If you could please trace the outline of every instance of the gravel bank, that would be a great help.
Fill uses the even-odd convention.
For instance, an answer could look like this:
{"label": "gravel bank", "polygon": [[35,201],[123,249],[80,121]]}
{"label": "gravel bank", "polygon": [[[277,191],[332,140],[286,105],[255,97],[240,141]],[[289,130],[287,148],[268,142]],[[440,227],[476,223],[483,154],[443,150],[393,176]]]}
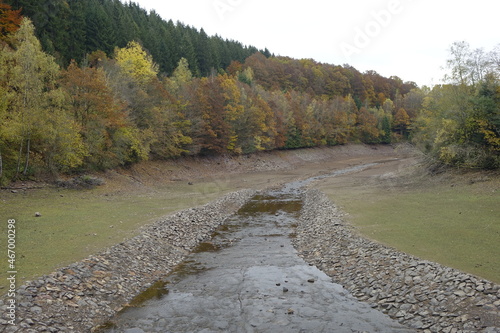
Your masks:
{"label": "gravel bank", "polygon": [[244,190],[227,195],[206,205],[181,211],[143,228],[139,235],[125,242],[118,244],[99,254],[91,256],[82,261],[70,265],[51,274],[29,282],[19,288],[17,292],[16,326],[9,325],[6,316],[8,312],[6,300],[0,300],[0,310],[4,316],[0,321],[0,332],[89,332],[97,325],[103,323],[137,295],[173,269],[199,242],[210,238],[214,231],[225,219],[236,211],[253,195],[254,191]]}
{"label": "gravel bank", "polygon": [[317,190],[308,190],[305,196],[304,206],[297,230],[297,237],[294,241],[295,246],[306,261],[315,265],[333,278],[334,282],[341,284],[360,300],[370,303],[372,307],[381,310],[402,323],[421,332],[463,332],[500,332],[500,286],[454,269],[408,255],[358,236],[354,228],[342,220],[342,215],[326,195]]}

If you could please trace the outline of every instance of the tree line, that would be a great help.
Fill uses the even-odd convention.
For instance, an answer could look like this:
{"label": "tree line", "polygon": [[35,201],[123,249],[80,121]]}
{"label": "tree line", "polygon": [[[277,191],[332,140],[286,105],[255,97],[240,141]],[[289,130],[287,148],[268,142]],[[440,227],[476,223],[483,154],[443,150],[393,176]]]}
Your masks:
{"label": "tree line", "polygon": [[450,57],[447,62],[448,73],[446,77],[446,84],[436,86],[432,89],[424,89],[425,96],[416,117],[411,124],[413,142],[422,150],[430,156],[447,165],[466,168],[480,168],[495,169],[500,167],[500,43],[491,51],[486,51],[481,48],[473,50],[467,42],[454,42],[449,51]]}
{"label": "tree line", "polygon": [[259,51],[267,56],[272,56],[268,50],[259,50],[253,46],[246,46],[237,41],[224,39],[219,36],[208,36],[203,29],[199,30],[179,22],[165,21],[154,11],[148,12],[133,2],[124,3],[119,0],[1,0],[16,10],[22,9],[22,15],[30,18],[36,28],[36,34],[45,52],[53,55],[57,63],[62,67],[67,67],[72,59],[81,63],[89,53],[99,50],[104,51],[108,56],[112,56],[115,47],[125,47],[129,41],[139,41],[151,53],[162,72],[171,74],[181,57],[187,59],[194,76],[208,76],[212,70],[224,69],[234,60],[243,61],[249,56]]}
{"label": "tree line", "polygon": [[[81,64],[73,60],[65,69],[59,66],[54,57],[44,52],[30,20],[25,17],[17,31],[10,33],[1,46],[0,61],[0,142],[1,172],[4,179],[28,177],[42,171],[52,173],[103,170],[138,162],[150,158],[160,159],[171,158],[187,154],[245,154],[261,150],[282,149],[342,144],[352,140],[367,142],[391,142],[393,136],[405,135],[407,115],[403,108],[411,109],[408,98],[414,94],[397,95],[396,104],[387,100],[381,108],[371,107],[367,99],[360,108],[347,87],[345,95],[329,95],[307,91],[295,86],[294,80],[300,77],[288,76],[287,88],[278,84],[287,81],[273,74],[266,78],[259,70],[256,61],[271,70],[284,64],[307,71],[312,66],[321,70],[322,64],[282,58],[267,58],[259,53],[249,57],[244,63],[233,61],[226,71],[203,77],[194,76],[187,59],[181,58],[171,76],[162,75],[159,65],[140,43],[132,41],[122,48],[116,47],[111,58],[103,51],[91,52]],[[405,115],[400,120],[396,108]],[[401,130],[397,133],[392,132],[393,125]]]}
{"label": "tree line", "polygon": [[[0,28],[2,32],[0,43],[0,177],[4,182],[48,173],[57,174],[109,169],[151,159],[168,159],[184,155],[231,154],[246,154],[258,151],[345,144],[349,142],[388,143],[411,139],[423,150],[443,163],[460,166],[495,168],[499,166],[500,137],[499,132],[500,89],[498,82],[498,52],[483,53],[482,57],[461,44],[460,52],[456,51],[457,43],[451,50],[449,84],[428,88],[418,88],[413,82],[404,82],[397,77],[385,78],[372,71],[361,73],[349,65],[339,66],[319,63],[309,59],[298,60],[285,57],[268,57],[260,53],[253,54],[243,61],[233,60],[227,67],[203,76],[196,75],[187,58],[181,57],[171,74],[164,73],[152,54],[139,41],[130,41],[123,47],[115,47],[111,55],[101,50],[91,52],[80,62],[73,60],[66,66],[60,66],[55,57],[44,51],[30,19],[19,17],[21,12],[0,6]],[[484,59],[482,66],[472,60]]]}

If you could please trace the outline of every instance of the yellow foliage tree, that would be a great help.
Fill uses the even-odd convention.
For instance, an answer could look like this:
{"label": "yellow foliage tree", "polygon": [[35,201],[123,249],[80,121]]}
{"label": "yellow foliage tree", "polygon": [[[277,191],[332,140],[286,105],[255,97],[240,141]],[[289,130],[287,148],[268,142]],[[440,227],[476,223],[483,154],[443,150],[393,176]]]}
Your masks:
{"label": "yellow foliage tree", "polygon": [[244,111],[244,107],[241,103],[241,94],[236,82],[235,78],[227,75],[222,75],[218,77],[222,91],[222,95],[224,98],[225,103],[224,108],[224,120],[229,124],[230,128],[229,141],[227,147],[228,150],[231,151],[235,150],[237,143],[238,139],[237,128],[237,124],[242,115]]}
{"label": "yellow foliage tree", "polygon": [[156,77],[159,71],[158,69],[158,65],[154,63],[152,58],[142,47],[138,42],[133,41],[128,43],[125,48],[117,48],[115,51],[115,57],[118,64],[123,71],[141,86],[146,86],[149,82]]}
{"label": "yellow foliage tree", "polygon": [[8,98],[8,120],[9,134],[5,144],[18,147],[15,172],[17,178],[22,170],[22,175],[27,176],[31,166],[32,158],[38,165],[41,160],[48,169],[55,172],[70,169],[81,165],[85,153],[80,136],[75,129],[77,127],[70,115],[66,111],[67,103],[64,93],[58,88],[57,81],[60,70],[53,57],[43,52],[40,43],[35,35],[35,27],[28,18],[24,18],[19,29],[12,37],[13,51],[7,51],[2,60],[0,67],[7,66],[2,85]]}
{"label": "yellow foliage tree", "polygon": [[394,117],[394,125],[393,123],[394,128],[398,129],[400,133],[400,135],[403,135],[410,124],[410,118],[405,109],[403,108],[399,108]]}

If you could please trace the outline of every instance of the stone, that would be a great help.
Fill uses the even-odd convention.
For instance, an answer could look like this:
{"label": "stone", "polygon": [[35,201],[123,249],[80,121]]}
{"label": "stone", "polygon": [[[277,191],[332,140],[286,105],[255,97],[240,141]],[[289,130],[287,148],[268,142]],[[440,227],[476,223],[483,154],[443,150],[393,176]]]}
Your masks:
{"label": "stone", "polygon": [[124,330],[124,333],[144,333],[146,332],[139,328],[130,328],[132,329],[128,329]]}
{"label": "stone", "polygon": [[37,306],[34,306],[29,309],[29,310],[31,313],[38,314],[42,313],[42,311],[43,311],[41,307]]}
{"label": "stone", "polygon": [[[420,260],[360,237],[356,230],[346,222],[333,223],[342,215],[326,196],[315,190],[308,190],[304,195],[304,205],[295,231],[297,236],[293,240],[293,244],[302,257],[311,265],[315,265],[328,273],[335,283],[342,285],[354,295],[377,307],[408,326],[421,331],[432,332],[437,330],[455,333],[475,330],[474,325],[480,324],[474,318],[480,313],[492,313],[500,307],[500,286],[438,264]],[[158,278],[158,271],[166,272],[174,267],[201,241],[207,240],[222,222],[254,194],[251,190],[237,194],[231,194],[207,205],[182,211],[174,214],[145,227],[138,236],[51,274],[19,287],[19,318],[29,318],[35,323],[30,329],[58,332],[87,332],[113,315],[142,290],[145,285],[154,283]],[[289,291],[280,283],[276,283],[285,292]],[[294,314],[294,310],[290,308],[285,313]],[[308,283],[314,283],[315,279],[309,279]]]}

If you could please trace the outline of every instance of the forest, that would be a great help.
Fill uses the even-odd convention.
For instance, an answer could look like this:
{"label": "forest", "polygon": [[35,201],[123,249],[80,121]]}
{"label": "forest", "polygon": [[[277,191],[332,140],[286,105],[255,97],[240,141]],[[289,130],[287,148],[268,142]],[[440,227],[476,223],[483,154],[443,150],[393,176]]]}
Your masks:
{"label": "forest", "polygon": [[271,55],[268,50],[259,50],[252,46],[244,46],[236,41],[226,40],[218,36],[207,36],[203,29],[199,31],[180,22],[164,21],[154,10],[148,13],[137,4],[132,2],[125,4],[118,0],[1,0],[6,4],[10,5],[15,9],[22,9],[22,15],[30,18],[36,28],[35,33],[41,44],[44,51],[52,55],[61,67],[67,67],[72,59],[81,64],[89,53],[100,50],[111,56],[116,47],[124,47],[131,41],[140,41],[143,46],[151,54],[162,73],[172,73],[181,57],[187,58],[193,75],[208,76],[212,69],[226,68],[234,60],[243,61],[258,50],[267,56]]}
{"label": "forest", "polygon": [[467,42],[456,42],[450,48],[446,84],[428,88],[394,77],[386,78],[373,71],[362,73],[348,65],[323,64],[310,59],[295,59],[272,55],[267,49],[261,50],[216,36],[209,37],[203,31],[162,19],[153,11],[149,13],[132,3],[124,4],[117,0],[12,0],[4,1],[0,5],[0,179],[4,184],[13,180],[110,169],[150,159],[169,159],[185,155],[246,154],[264,150],[300,148],[361,142],[369,144],[411,141],[433,159],[449,166],[472,168],[498,168],[500,164],[500,46],[488,52],[481,49],[471,50]]}

